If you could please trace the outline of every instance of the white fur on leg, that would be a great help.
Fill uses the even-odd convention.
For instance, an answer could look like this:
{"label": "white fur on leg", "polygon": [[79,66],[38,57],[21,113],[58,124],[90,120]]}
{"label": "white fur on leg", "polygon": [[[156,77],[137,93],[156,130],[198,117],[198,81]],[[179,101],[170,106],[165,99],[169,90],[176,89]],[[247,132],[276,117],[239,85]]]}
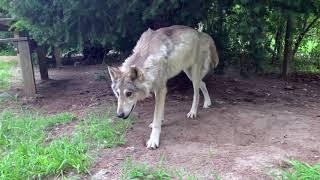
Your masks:
{"label": "white fur on leg", "polygon": [[164,107],[166,92],[167,92],[166,88],[165,88],[155,91],[155,106],[154,117],[152,125],[152,131],[150,137],[146,145],[148,149],[156,149],[158,146],[159,148],[159,142],[161,130],[161,126],[162,120],[164,116]]}
{"label": "white fur on leg", "polygon": [[195,93],[194,94],[192,106],[190,111],[187,115],[188,118],[192,118],[192,119],[197,117],[197,111],[199,100],[199,87],[198,89],[194,88],[195,89]]}
{"label": "white fur on leg", "polygon": [[154,128],[153,126],[152,132],[150,136],[150,138],[147,143],[147,145],[146,143],[148,149],[155,149],[159,147],[159,143],[160,137],[161,128]]}
{"label": "white fur on leg", "polygon": [[187,114],[187,118],[191,118],[192,119],[197,117],[197,110],[199,99],[199,90],[197,93],[195,90],[195,94],[194,94],[192,106],[190,112]]}
{"label": "white fur on leg", "polygon": [[187,115],[188,118],[196,118],[197,116],[197,110],[199,102],[199,90],[200,82],[196,80],[194,80],[192,81],[193,85],[194,93],[192,105],[190,112]]}
{"label": "white fur on leg", "polygon": [[204,103],[203,108],[209,108],[212,104],[208,91],[206,87],[206,84],[202,81],[201,80],[200,87],[200,88],[204,96]]}
{"label": "white fur on leg", "polygon": [[[164,122],[164,111],[161,116],[161,122],[163,122]],[[149,126],[149,128],[153,128],[153,123],[150,123]],[[161,127],[162,127],[162,123],[161,123]]]}
{"label": "white fur on leg", "polygon": [[[150,123],[149,126],[149,128],[153,128],[153,123]],[[161,127],[163,126],[162,124]],[[163,120],[162,119],[162,121],[163,121]]]}

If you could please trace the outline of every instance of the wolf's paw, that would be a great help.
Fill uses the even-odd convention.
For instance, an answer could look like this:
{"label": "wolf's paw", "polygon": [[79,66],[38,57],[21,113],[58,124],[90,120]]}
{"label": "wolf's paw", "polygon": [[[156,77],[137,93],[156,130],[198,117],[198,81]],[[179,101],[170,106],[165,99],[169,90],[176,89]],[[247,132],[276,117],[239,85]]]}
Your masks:
{"label": "wolf's paw", "polygon": [[146,145],[148,149],[155,149],[159,147],[159,138],[154,136],[151,136]]}
{"label": "wolf's paw", "polygon": [[191,111],[187,114],[187,118],[191,118],[192,119],[197,117],[197,113],[192,111]]}
{"label": "wolf's paw", "polygon": [[204,108],[208,108],[212,105],[211,101],[205,101],[203,107]]}

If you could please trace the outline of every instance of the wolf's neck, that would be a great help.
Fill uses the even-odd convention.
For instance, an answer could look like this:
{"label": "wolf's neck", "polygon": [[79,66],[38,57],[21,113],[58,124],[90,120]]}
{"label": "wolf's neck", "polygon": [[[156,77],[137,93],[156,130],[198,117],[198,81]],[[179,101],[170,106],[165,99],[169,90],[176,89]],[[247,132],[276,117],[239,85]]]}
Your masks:
{"label": "wolf's neck", "polygon": [[135,66],[140,68],[144,68],[143,67],[146,60],[146,57],[143,56],[139,53],[135,53],[131,55],[125,60],[125,62],[121,65],[124,66],[126,68],[130,67],[131,66]]}

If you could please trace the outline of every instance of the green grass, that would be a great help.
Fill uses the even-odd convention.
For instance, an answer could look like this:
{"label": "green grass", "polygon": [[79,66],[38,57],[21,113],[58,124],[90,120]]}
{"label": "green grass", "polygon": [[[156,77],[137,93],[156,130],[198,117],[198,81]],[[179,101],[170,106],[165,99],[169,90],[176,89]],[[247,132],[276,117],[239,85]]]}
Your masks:
{"label": "green grass", "polygon": [[15,66],[16,64],[16,62],[14,61],[0,61],[0,91],[7,89],[9,86],[10,85],[9,80],[11,76],[11,68]]}
{"label": "green grass", "polygon": [[98,113],[91,113],[87,115],[87,117],[79,124],[78,136],[80,136],[88,142],[93,142],[95,147],[110,148],[114,147],[116,146],[125,144],[125,135],[127,130],[130,126],[132,122],[132,120],[131,119],[127,120],[121,120],[117,119],[115,122],[111,122],[112,117],[110,117],[109,113],[100,114]]}
{"label": "green grass", "polygon": [[313,166],[309,165],[309,164],[294,160],[292,160],[288,162],[291,166],[292,167],[287,170],[282,170],[281,175],[280,179],[279,177],[278,179],[289,180],[319,180],[320,178],[320,164],[317,164]]}
{"label": "green grass", "polygon": [[0,112],[0,179],[41,179],[53,176],[63,176],[66,172],[73,171],[80,174],[88,172],[92,161],[91,153],[101,147],[113,147],[117,145],[125,143],[125,134],[126,130],[130,124],[130,121],[118,121],[114,123],[110,122],[109,118],[106,114],[102,115],[92,114],[88,115],[79,125],[75,130],[74,134],[69,137],[62,137],[54,139],[49,142],[47,137],[53,127],[59,124],[68,123],[75,119],[75,116],[69,113],[63,113],[51,116],[47,116],[37,113],[10,111]]}
{"label": "green grass", "polygon": [[44,176],[60,174],[66,170],[70,170],[74,169],[78,172],[85,172],[89,164],[89,159],[86,155],[86,145],[80,142],[75,142],[65,138],[57,139],[52,141],[48,144],[45,143],[46,137],[46,129],[58,124],[70,122],[75,118],[71,113],[63,113],[52,116],[44,117],[39,114],[23,113],[8,111],[0,113],[0,179],[31,179],[37,177],[39,178]]}
{"label": "green grass", "polygon": [[[143,180],[147,179],[154,180],[169,180],[173,179],[188,180],[195,180],[202,179],[198,177],[187,172],[186,170],[182,169],[176,170],[178,169],[168,167],[164,162],[165,162],[162,158],[159,163],[155,166],[154,167],[147,164],[137,163],[139,162],[134,162],[131,158],[127,158],[125,161],[123,166],[121,179],[124,180]],[[214,174],[212,175],[214,179],[220,179],[218,175]]]}

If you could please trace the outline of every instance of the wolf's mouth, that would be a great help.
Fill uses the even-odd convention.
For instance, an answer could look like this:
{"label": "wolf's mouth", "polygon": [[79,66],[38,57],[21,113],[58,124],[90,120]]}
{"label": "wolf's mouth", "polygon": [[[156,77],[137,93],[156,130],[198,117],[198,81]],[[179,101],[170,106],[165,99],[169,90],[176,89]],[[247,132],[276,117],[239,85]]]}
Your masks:
{"label": "wolf's mouth", "polygon": [[133,105],[130,111],[127,116],[122,119],[127,119],[130,115],[135,107],[135,105]]}

